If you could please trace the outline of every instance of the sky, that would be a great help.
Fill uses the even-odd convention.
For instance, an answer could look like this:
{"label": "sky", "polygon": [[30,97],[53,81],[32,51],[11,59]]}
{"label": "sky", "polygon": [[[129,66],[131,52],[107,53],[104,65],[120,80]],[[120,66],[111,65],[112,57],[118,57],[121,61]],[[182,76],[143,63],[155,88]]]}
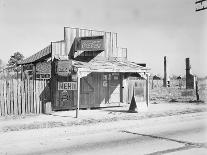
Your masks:
{"label": "sky", "polygon": [[63,40],[63,27],[75,27],[109,31],[118,33],[118,46],[123,47],[127,47],[128,51],[128,60],[141,63],[146,63],[149,68],[151,68],[151,73],[163,76],[163,62],[164,56],[167,56],[169,75],[185,75],[185,58],[189,57],[191,62],[192,69],[192,73],[202,77],[207,75],[207,69],[204,68],[207,66],[207,10],[195,12],[195,0],[0,0],[0,59],[7,63],[10,57],[14,52],[18,51],[26,57],[28,57],[49,45],[51,41]]}

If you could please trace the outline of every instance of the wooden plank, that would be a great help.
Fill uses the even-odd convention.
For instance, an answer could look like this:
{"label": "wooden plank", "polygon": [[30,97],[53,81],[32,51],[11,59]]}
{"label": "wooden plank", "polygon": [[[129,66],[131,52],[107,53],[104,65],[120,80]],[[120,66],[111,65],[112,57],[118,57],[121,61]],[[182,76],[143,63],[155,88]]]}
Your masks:
{"label": "wooden plank", "polygon": [[7,92],[6,90],[7,96],[7,114],[10,115],[11,114],[11,110],[10,99],[10,80],[7,80],[6,86]]}
{"label": "wooden plank", "polygon": [[33,100],[34,106],[34,113],[37,114],[37,108],[36,110],[37,105],[36,98],[36,80],[35,78],[33,87],[34,93],[33,94],[33,98],[34,102]]}
{"label": "wooden plank", "polygon": [[40,90],[40,82],[38,79],[36,82],[36,101],[37,103],[36,110],[38,114],[40,113],[39,109],[40,101],[40,97],[39,99],[40,95],[40,92],[39,94]]}
{"label": "wooden plank", "polygon": [[28,106],[28,113],[31,113],[31,89],[30,80],[29,78],[27,82],[29,83],[27,83],[28,93],[27,91],[28,97],[28,104],[27,102]]}
{"label": "wooden plank", "polygon": [[0,115],[1,117],[3,113],[2,110],[2,97],[3,99],[2,92],[2,80],[0,78],[0,89],[1,87],[0,92]]}
{"label": "wooden plank", "polygon": [[43,82],[42,78],[39,83],[39,107],[38,108],[40,114],[41,112],[42,100],[41,96],[42,90],[42,80]]}
{"label": "wooden plank", "polygon": [[[2,116],[2,106],[1,103],[2,105],[1,97],[2,99],[1,93],[2,89],[0,89],[0,116]],[[1,85],[1,79],[0,82],[0,88],[2,88]]]}
{"label": "wooden plank", "polygon": [[27,79],[25,79],[24,82],[24,88],[25,102],[25,106],[24,104],[25,108],[25,115],[28,111],[28,98],[27,91],[28,93],[27,83]]}
{"label": "wooden plank", "polygon": [[40,113],[44,112],[42,110],[42,109],[44,102],[44,97],[45,97],[44,93],[45,83],[45,79],[43,79],[41,83],[41,89],[40,94],[41,92],[41,99],[42,97],[41,102],[39,109],[40,107]]}
{"label": "wooden plank", "polygon": [[35,113],[34,110],[34,83],[33,79],[31,80],[30,81],[30,97],[31,109],[31,113]]}
{"label": "wooden plank", "polygon": [[21,91],[21,82],[19,78],[17,81],[17,95],[18,97],[17,102],[18,110],[18,114],[21,115],[22,114],[21,107],[21,100],[22,96]]}
{"label": "wooden plank", "polygon": [[26,80],[22,80],[24,81],[21,81],[21,87],[22,101],[22,107],[21,105],[22,109],[22,114],[25,115],[26,111],[26,103],[25,105],[26,101],[26,92],[25,94],[26,86]]}
{"label": "wooden plank", "polygon": [[17,91],[18,87],[17,83],[17,79],[13,79],[13,96],[14,110],[14,115],[17,115],[18,114],[18,110],[17,101],[18,100],[17,95]]}
{"label": "wooden plank", "polygon": [[0,92],[0,113],[2,117],[4,114],[4,110],[3,97],[4,99],[3,92],[3,83],[1,79],[0,82],[0,89],[1,87]]}
{"label": "wooden plank", "polygon": [[41,90],[41,81],[39,81],[38,92],[38,99],[39,101],[38,106],[38,110],[40,114],[40,108],[41,102],[40,98]]}
{"label": "wooden plank", "polygon": [[[36,108],[36,95],[35,97],[36,93],[36,65],[33,65],[33,110],[35,114],[37,113]],[[51,72],[51,71],[50,70],[50,72]]]}
{"label": "wooden plank", "polygon": [[5,111],[5,115],[7,115],[7,93],[6,80],[3,82],[4,92],[4,106],[5,110],[3,111]]}
{"label": "wooden plank", "polygon": [[72,45],[76,36],[77,30],[78,29],[66,27],[64,29],[64,39],[66,43],[65,46],[65,55],[69,55],[69,57],[71,57],[73,53],[70,53]]}
{"label": "wooden plank", "polygon": [[11,79],[10,82],[10,99],[11,111],[11,115],[14,115],[14,90],[13,79]]}
{"label": "wooden plank", "polygon": [[26,108],[27,106],[26,112],[29,113],[30,113],[30,100],[29,87],[29,80],[28,78],[26,83],[28,83],[26,85],[27,87],[26,92],[26,97],[27,95],[26,99],[27,97]]}
{"label": "wooden plank", "polygon": [[1,89],[2,87],[1,92],[1,97],[2,95],[1,99],[1,103],[2,111],[1,109],[2,113],[2,116],[6,115],[5,114],[4,100],[5,96],[4,95],[4,84],[2,83],[4,83],[2,79],[1,82]]}
{"label": "wooden plank", "polygon": [[42,109],[44,96],[43,92],[44,86],[44,79],[42,79],[40,85],[40,97],[41,95],[40,102],[41,100],[39,108],[40,112],[41,113],[42,113]]}

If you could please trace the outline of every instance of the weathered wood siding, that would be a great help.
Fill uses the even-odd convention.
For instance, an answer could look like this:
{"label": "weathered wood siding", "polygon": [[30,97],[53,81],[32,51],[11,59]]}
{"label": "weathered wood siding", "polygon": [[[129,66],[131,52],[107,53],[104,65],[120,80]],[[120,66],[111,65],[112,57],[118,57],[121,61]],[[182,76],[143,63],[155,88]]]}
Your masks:
{"label": "weathered wood siding", "polygon": [[42,113],[42,108],[44,103],[49,101],[50,99],[50,92],[48,80],[40,79],[41,80],[36,80],[26,79],[22,81],[19,79],[11,78],[7,78],[9,79],[0,79],[0,116],[13,115],[22,115],[32,113],[37,114]]}
{"label": "weathered wood siding", "polygon": [[75,52],[75,46],[74,42],[76,37],[96,36],[104,36],[105,50],[97,55],[96,58],[104,58],[108,59],[112,58],[117,57],[121,59],[127,59],[127,52],[126,48],[122,48],[117,46],[117,33],[101,31],[91,30],[85,29],[73,28],[65,27],[64,30],[64,40],[56,42],[52,42],[52,58],[59,58],[63,57],[68,58],[72,58]]}
{"label": "weathered wood siding", "polygon": [[[117,103],[121,101],[121,92],[122,90],[120,86],[121,86],[122,80],[120,75],[116,73],[113,75],[110,73],[91,73],[85,77],[81,78],[81,82],[80,99],[80,108],[87,108],[98,107],[106,105],[110,106],[110,104],[115,103]],[[74,93],[74,109],[77,103],[77,93]],[[115,80],[114,78],[115,76]]]}
{"label": "weathered wood siding", "polygon": [[68,58],[68,56],[65,49],[66,48],[65,45],[65,41],[63,40],[61,41],[53,42],[51,43],[52,49],[52,60],[55,58],[59,58],[64,57]]}

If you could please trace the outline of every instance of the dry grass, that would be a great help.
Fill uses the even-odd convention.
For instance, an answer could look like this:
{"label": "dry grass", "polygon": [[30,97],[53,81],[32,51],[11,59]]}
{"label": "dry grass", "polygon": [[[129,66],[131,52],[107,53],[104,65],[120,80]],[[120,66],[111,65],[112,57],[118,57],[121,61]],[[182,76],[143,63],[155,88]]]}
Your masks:
{"label": "dry grass", "polygon": [[[150,100],[156,102],[189,102],[194,103],[192,102],[201,103],[207,103],[207,80],[203,80],[198,82],[198,91],[200,100],[198,102],[196,99],[196,91],[194,90],[187,90],[184,88],[179,88],[178,86],[174,86],[166,88],[162,87],[157,87],[153,89],[150,90]],[[182,92],[186,92],[187,91],[192,91],[192,95],[184,96],[183,97]]]}

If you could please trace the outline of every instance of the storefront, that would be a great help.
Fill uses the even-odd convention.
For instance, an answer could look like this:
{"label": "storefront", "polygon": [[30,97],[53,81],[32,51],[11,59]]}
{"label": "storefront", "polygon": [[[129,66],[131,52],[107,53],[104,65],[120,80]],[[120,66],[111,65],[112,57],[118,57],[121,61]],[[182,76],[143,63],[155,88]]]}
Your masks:
{"label": "storefront", "polygon": [[[138,99],[136,100],[148,104],[149,100],[148,77],[148,68],[142,66],[137,63],[128,61],[127,58],[127,49],[118,47],[117,44],[117,33],[90,30],[65,27],[64,30],[64,40],[53,42],[47,47],[34,55],[20,62],[19,64],[25,66],[32,63],[35,67],[39,63],[50,62],[51,66],[50,92],[52,107],[53,110],[59,110],[72,109],[87,108],[120,105],[123,103],[129,103],[131,95],[130,91],[134,91],[136,89]],[[136,73],[143,78],[141,82],[132,82],[129,77],[132,73]]]}

